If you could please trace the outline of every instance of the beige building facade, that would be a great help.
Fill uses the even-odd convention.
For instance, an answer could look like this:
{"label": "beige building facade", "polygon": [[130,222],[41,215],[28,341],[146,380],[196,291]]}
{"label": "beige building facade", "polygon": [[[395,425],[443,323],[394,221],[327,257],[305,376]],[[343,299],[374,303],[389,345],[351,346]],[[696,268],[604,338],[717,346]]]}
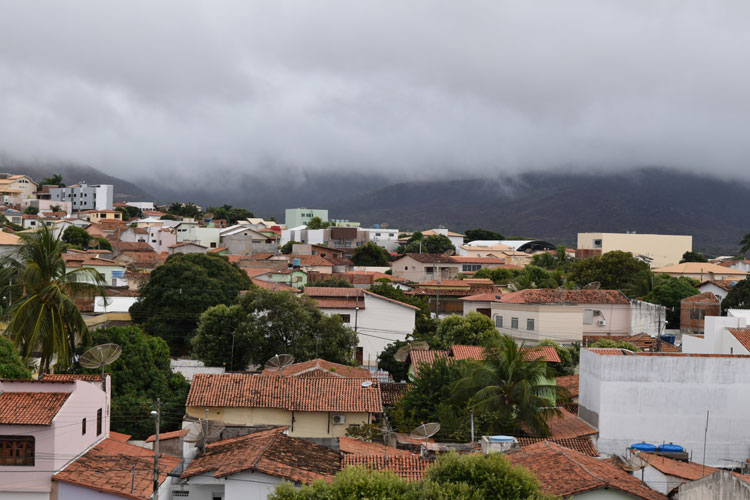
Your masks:
{"label": "beige building facade", "polygon": [[[655,268],[678,264],[685,252],[692,251],[692,236],[686,235],[671,235],[624,233],[578,233],[577,248],[579,253],[583,252],[585,256],[600,254],[618,250],[632,253],[637,256],[645,257],[649,261],[650,267]],[[592,252],[586,255],[586,251]]]}

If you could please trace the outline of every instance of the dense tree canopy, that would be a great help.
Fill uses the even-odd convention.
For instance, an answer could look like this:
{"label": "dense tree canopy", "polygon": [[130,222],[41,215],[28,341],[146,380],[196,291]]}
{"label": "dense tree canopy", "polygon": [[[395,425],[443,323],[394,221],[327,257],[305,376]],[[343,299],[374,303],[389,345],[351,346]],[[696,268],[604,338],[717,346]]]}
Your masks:
{"label": "dense tree canopy", "polygon": [[[80,348],[79,352],[85,351],[88,347],[106,343],[115,343],[123,349],[120,358],[104,370],[112,376],[111,430],[133,435],[134,439],[144,439],[154,433],[154,423],[150,415],[157,398],[161,398],[162,405],[162,431],[174,430],[180,428],[189,386],[184,377],[171,371],[169,348],[163,339],[147,335],[137,327],[129,326],[96,330],[92,332],[91,343]],[[97,369],[89,372],[98,373]]]}
{"label": "dense tree canopy", "polygon": [[56,185],[61,187],[65,187],[65,184],[62,183],[62,175],[56,173],[51,176],[43,179],[39,183],[40,186],[47,185]]}
{"label": "dense tree canopy", "polygon": [[207,215],[212,215],[212,219],[220,219],[227,220],[228,225],[234,225],[239,221],[254,217],[254,213],[244,208],[234,207],[228,204],[226,204],[220,207],[210,207],[206,212]]}
{"label": "dense tree canopy", "polygon": [[356,248],[351,259],[354,264],[358,266],[389,266],[389,255],[387,251],[373,242],[369,242],[357,248]]}
{"label": "dense tree canopy", "polygon": [[321,358],[334,362],[346,364],[351,362],[352,353],[358,342],[355,332],[343,324],[338,315],[325,316],[309,298],[295,296],[292,292],[273,292],[253,286],[239,301],[238,305],[230,307],[219,306],[209,309],[201,317],[196,336],[192,342],[194,354],[204,361],[237,369],[244,369],[249,362],[260,366],[276,354],[286,353],[294,356],[297,361]]}
{"label": "dense tree canopy", "polygon": [[554,347],[561,360],[561,363],[552,363],[548,364],[549,368],[554,371],[557,376],[573,375],[579,363],[580,353],[580,344],[578,343],[568,346],[563,346],[551,340],[547,339],[539,343],[539,345],[548,345]]}
{"label": "dense tree canopy", "polygon": [[706,256],[702,254],[697,252],[688,251],[683,254],[680,263],[689,262],[709,262]]}
{"label": "dense tree canopy", "polygon": [[643,289],[643,281],[647,285],[651,275],[648,264],[635,258],[629,252],[613,251],[599,256],[574,262],[571,266],[568,280],[574,282],[577,286],[582,287],[591,282],[599,282],[602,289],[608,289],[619,290],[631,297],[642,295]]}
{"label": "dense tree canopy", "polygon": [[88,248],[91,237],[88,232],[81,228],[76,226],[71,226],[66,228],[62,236],[62,241],[69,244],[78,249],[86,249]]}
{"label": "dense tree canopy", "polygon": [[197,205],[192,202],[183,203],[177,202],[173,202],[168,209],[168,213],[176,216],[197,218],[201,216],[201,212]]}
{"label": "dense tree canopy", "polygon": [[39,213],[39,208],[35,206],[30,205],[24,209],[23,213],[29,215],[35,215]]}
{"label": "dense tree canopy", "polygon": [[485,229],[479,228],[469,229],[465,231],[465,241],[468,242],[479,240],[505,240],[505,236],[500,233]]}
{"label": "dense tree canopy", "polygon": [[654,277],[653,284],[653,288],[647,295],[643,297],[644,301],[665,306],[667,308],[666,317],[668,324],[667,328],[680,328],[681,300],[696,295],[701,292],[696,288],[699,283],[695,280],[685,277],[676,278],[666,274],[659,274]]}
{"label": "dense tree canopy", "polygon": [[10,340],[0,334],[0,379],[4,378],[11,379],[31,379],[31,373],[28,369]]}
{"label": "dense tree canopy", "polygon": [[165,263],[157,267],[151,274],[150,280],[140,288],[140,299],[130,309],[134,321],[142,325],[147,332],[165,339],[174,353],[184,352],[189,338],[196,328],[199,316],[208,308],[220,304],[230,305],[235,302],[240,291],[250,288],[252,284],[246,273],[228,261],[226,257],[213,254],[190,253],[171,255]]}
{"label": "dense tree canopy", "polygon": [[321,217],[315,216],[310,221],[307,225],[307,229],[324,229],[332,226],[333,224],[327,221],[322,221]]}
{"label": "dense tree canopy", "polygon": [[499,333],[495,327],[493,321],[487,316],[478,312],[470,312],[466,316],[456,315],[451,315],[441,320],[438,325],[435,335],[430,340],[430,346],[434,349],[449,349],[451,345],[483,345],[492,339],[499,337]]}
{"label": "dense tree canopy", "polygon": [[291,240],[280,247],[282,248],[280,248],[282,254],[291,254],[293,250],[293,246],[296,244],[300,244],[301,243],[293,240]]}
{"label": "dense tree canopy", "polygon": [[408,365],[404,362],[396,360],[395,355],[398,350],[408,345],[407,341],[398,340],[388,345],[378,356],[378,368],[389,373],[395,382],[400,382],[407,381],[408,377]]}
{"label": "dense tree canopy", "polygon": [[721,307],[722,315],[726,315],[728,309],[750,308],[750,280],[745,279],[740,281],[729,291],[727,295],[721,303]]}
{"label": "dense tree canopy", "polygon": [[122,207],[118,207],[114,209],[122,214],[122,220],[127,221],[133,219],[139,218],[142,216],[142,212],[140,208],[132,206],[126,206]]}
{"label": "dense tree canopy", "polygon": [[438,234],[432,235],[425,238],[421,238],[412,240],[417,234],[422,235],[419,233],[414,233],[408,243],[404,246],[399,247],[398,252],[401,253],[422,253],[441,254],[450,251],[455,252],[455,248],[450,239],[446,236]]}
{"label": "dense tree canopy", "polygon": [[588,347],[595,348],[614,348],[625,349],[636,352],[641,350],[632,343],[623,340],[601,339],[589,345]]}

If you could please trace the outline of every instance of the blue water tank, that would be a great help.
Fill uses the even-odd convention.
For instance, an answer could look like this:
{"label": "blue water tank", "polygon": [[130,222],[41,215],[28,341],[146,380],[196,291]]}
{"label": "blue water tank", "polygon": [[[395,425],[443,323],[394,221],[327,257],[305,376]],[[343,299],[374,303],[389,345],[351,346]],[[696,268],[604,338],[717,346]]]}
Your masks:
{"label": "blue water tank", "polygon": [[379,229],[380,227],[380,225],[378,224],[373,224],[373,228],[375,229]]}
{"label": "blue water tank", "polygon": [[661,339],[666,342],[667,342],[673,345],[675,344],[675,339],[676,341],[675,335],[667,334],[663,334],[665,335],[661,335]]}
{"label": "blue water tank", "polygon": [[488,439],[491,442],[512,442],[516,439],[515,438],[511,436],[501,435],[497,435],[493,436],[489,436]]}
{"label": "blue water tank", "polygon": [[640,443],[636,443],[632,445],[631,444],[631,449],[637,450],[643,452],[656,452],[658,447],[654,445],[649,443],[642,442]]}
{"label": "blue water tank", "polygon": [[301,263],[299,258],[294,258],[293,261],[293,267],[297,268],[301,266],[300,265]]}
{"label": "blue water tank", "polygon": [[659,445],[657,450],[661,452],[680,453],[684,451],[684,449],[682,446],[673,444],[674,443],[670,443],[668,444]]}

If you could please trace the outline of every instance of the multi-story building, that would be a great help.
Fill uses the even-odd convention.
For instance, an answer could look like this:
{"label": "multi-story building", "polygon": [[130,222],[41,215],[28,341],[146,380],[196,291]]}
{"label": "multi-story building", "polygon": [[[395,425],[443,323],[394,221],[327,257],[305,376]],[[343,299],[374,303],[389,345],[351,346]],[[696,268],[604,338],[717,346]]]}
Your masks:
{"label": "multi-story building", "polygon": [[38,186],[30,177],[23,175],[16,175],[5,173],[0,173],[0,202],[7,204],[16,204],[20,203],[24,200],[33,199]]}
{"label": "multi-story building", "polygon": [[113,185],[89,185],[84,182],[66,187],[49,188],[50,201],[71,201],[73,212],[78,212],[88,210],[113,210],[113,196],[114,190]]}
{"label": "multi-story building", "polygon": [[294,209],[285,209],[285,224],[287,228],[294,228],[300,226],[307,225],[312,219],[316,217],[320,218],[322,222],[328,222],[328,209],[322,209],[294,208]]}
{"label": "multi-story building", "polygon": [[680,235],[640,234],[634,233],[578,233],[577,258],[586,258],[591,257],[612,251],[620,251],[629,252],[641,257],[648,262],[652,268],[656,268],[678,264],[685,252],[692,251],[692,236]]}

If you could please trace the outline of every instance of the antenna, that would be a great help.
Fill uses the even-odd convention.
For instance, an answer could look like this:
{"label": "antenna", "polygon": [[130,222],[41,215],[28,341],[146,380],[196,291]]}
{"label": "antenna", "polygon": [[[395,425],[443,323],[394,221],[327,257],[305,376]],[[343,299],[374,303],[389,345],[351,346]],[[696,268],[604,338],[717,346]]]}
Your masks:
{"label": "antenna", "polygon": [[440,423],[424,423],[413,430],[412,431],[409,436],[415,440],[421,440],[429,438],[436,434],[440,429]]}
{"label": "antenna", "polygon": [[200,419],[190,424],[188,433],[183,438],[183,442],[193,443],[202,442],[204,443],[216,440],[225,428],[224,422],[218,420],[204,419]]}
{"label": "antenna", "polygon": [[265,363],[264,368],[271,371],[278,369],[279,377],[282,377],[282,369],[294,363],[294,356],[287,354],[277,354],[271,358]]}
{"label": "antenna", "polygon": [[82,367],[92,369],[101,368],[101,373],[103,378],[104,372],[104,367],[110,365],[120,357],[122,350],[120,346],[116,344],[109,343],[96,346],[88,350],[80,357],[79,362]]}
{"label": "antenna", "polygon": [[373,382],[370,380],[366,380],[361,383],[361,387],[366,388],[367,388],[373,385]]}
{"label": "antenna", "polygon": [[629,472],[635,472],[644,468],[649,465],[648,461],[640,456],[640,454],[634,454],[624,462],[621,466],[623,469]]}
{"label": "antenna", "polygon": [[589,283],[582,288],[584,290],[599,290],[601,287],[601,283],[597,281],[594,281]]}

